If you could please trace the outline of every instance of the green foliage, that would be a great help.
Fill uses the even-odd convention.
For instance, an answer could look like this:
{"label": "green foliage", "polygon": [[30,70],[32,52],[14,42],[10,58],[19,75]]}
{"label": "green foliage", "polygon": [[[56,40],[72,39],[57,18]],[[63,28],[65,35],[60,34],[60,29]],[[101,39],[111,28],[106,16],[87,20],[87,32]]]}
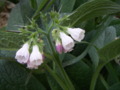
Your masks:
{"label": "green foliage", "polygon": [[106,61],[111,60],[120,55],[120,39],[118,39],[114,41],[109,44],[108,44],[102,48],[98,51],[100,56],[100,59]]}
{"label": "green foliage", "polygon": [[61,7],[60,11],[63,12],[71,12],[72,11],[75,4],[75,1],[77,0],[61,0],[61,2],[60,7]]}
{"label": "green foliage", "polygon": [[120,88],[120,83],[117,83],[113,85],[107,90],[119,90]]}
{"label": "green foliage", "polygon": [[[10,50],[16,50],[21,47],[21,46],[23,43],[23,41],[27,39],[26,36],[27,35],[20,35],[19,33],[15,33],[14,31],[14,33],[12,32],[0,31],[0,38],[1,36],[0,41],[0,50],[3,49],[7,50],[5,49]],[[22,39],[22,40],[21,41],[21,39]]]}
{"label": "green foliage", "polygon": [[[67,26],[76,27],[80,27],[86,30],[85,38],[83,42],[77,43],[73,51],[69,53],[59,55],[63,66],[74,86],[76,90],[113,90],[120,90],[120,76],[119,71],[120,73],[120,67],[115,63],[110,61],[115,59],[120,56],[120,39],[115,39],[116,37],[120,37],[120,29],[119,31],[120,23],[120,19],[115,16],[120,12],[119,0],[62,0],[21,0],[15,5],[17,6],[11,10],[10,16],[7,27],[0,31],[0,84],[0,90],[57,90],[62,90],[62,89],[58,82],[45,70],[44,72],[43,78],[40,78],[42,69],[40,67],[37,71],[30,74],[31,71],[27,70],[25,65],[19,65],[14,59],[16,51],[20,48],[25,41],[27,41],[27,35],[20,34],[19,28],[30,24],[31,18],[35,19],[39,27],[43,27],[44,22],[42,22],[40,15],[48,13],[53,10],[59,12],[60,16],[67,14],[71,14],[68,20],[62,23],[62,25]],[[63,78],[64,74],[59,74],[62,70],[56,66],[55,63],[48,62],[51,60],[58,57],[53,57],[50,46],[48,41],[44,37],[45,43],[45,51],[51,55],[45,55],[51,58],[45,57],[45,64],[48,63],[53,70],[56,75],[56,72],[60,78],[66,83],[67,77]],[[49,27],[51,24],[51,20],[49,20]],[[47,17],[50,19],[49,14]],[[25,84],[27,81],[28,80],[28,84]],[[45,81],[44,78],[48,78]],[[54,46],[53,43],[50,45]],[[44,64],[43,67],[44,69]]]}
{"label": "green foliage", "polygon": [[[88,90],[89,88],[89,84],[91,79],[92,73],[92,71],[90,67],[85,63],[81,61],[80,61],[77,63],[72,65],[65,68],[74,85],[76,87],[75,90]],[[86,83],[87,82],[89,83]]]}
{"label": "green foliage", "polygon": [[[4,60],[0,60],[0,84],[1,82],[0,87],[0,89],[3,90],[46,90],[44,86],[40,83],[41,82],[37,80],[33,75],[31,76],[29,72],[19,65],[17,63],[9,61]],[[30,77],[32,78],[29,78]]]}
{"label": "green foliage", "polygon": [[104,1],[98,0],[94,0],[92,1],[88,1],[90,2],[85,3],[75,10],[71,16],[69,22],[68,20],[69,24],[71,24],[73,26],[77,26],[81,24],[87,20],[93,18],[103,15],[108,14],[117,13],[115,12],[120,12],[120,6],[115,3],[112,2],[108,0],[102,0]]}
{"label": "green foliage", "polygon": [[[116,38],[116,31],[114,27],[109,27],[107,28],[106,28],[102,34],[98,37],[94,43],[95,46],[99,49],[106,45],[107,44],[112,41]],[[88,53],[89,53],[89,54],[94,66],[97,67],[99,62],[99,54],[98,56],[97,51],[95,47],[91,47]]]}
{"label": "green foliage", "polygon": [[33,14],[33,12],[34,12],[30,6],[30,4],[29,0],[20,0],[20,2],[16,5],[15,9],[14,7],[10,15],[11,17],[10,19],[9,17],[7,28],[5,29],[10,30],[19,30],[17,29],[28,24],[29,20],[29,18],[31,18]]}

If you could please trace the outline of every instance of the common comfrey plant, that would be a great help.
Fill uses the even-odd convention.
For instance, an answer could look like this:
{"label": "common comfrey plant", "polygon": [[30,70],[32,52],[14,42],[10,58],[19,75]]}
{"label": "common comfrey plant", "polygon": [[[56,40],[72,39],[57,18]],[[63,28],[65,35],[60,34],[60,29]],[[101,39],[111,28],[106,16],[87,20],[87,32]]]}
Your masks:
{"label": "common comfrey plant", "polygon": [[[85,36],[85,30],[84,30],[80,28],[74,28],[69,26],[63,26],[61,23],[69,17],[69,15],[65,15],[61,17],[57,12],[50,12],[50,13],[46,15],[47,14],[43,15],[41,12],[41,19],[44,25],[44,28],[40,28],[35,21],[36,20],[31,20],[31,21],[30,25],[24,27],[24,29],[20,29],[22,34],[23,33],[24,33],[29,35],[28,40],[16,53],[16,55],[15,57],[20,64],[27,64],[27,68],[32,69],[38,69],[43,63],[43,66],[56,80],[64,90],[75,90],[74,87],[66,73],[62,65],[62,63],[59,57],[59,54],[70,52],[73,50],[76,42],[81,42]],[[49,45],[46,46],[50,46],[50,50],[51,50],[49,54],[51,55],[52,59],[48,57],[48,56],[44,50],[45,46],[45,42],[43,38],[43,37],[48,39],[47,40]],[[54,69],[51,68],[51,64],[49,67],[49,64],[43,62],[47,61],[43,59],[45,59],[44,56],[47,58],[51,59],[51,63],[52,62],[56,63],[53,65]],[[59,73],[55,71],[56,67],[55,69],[56,66],[59,71]],[[44,20],[43,18],[44,16]],[[59,74],[60,72],[60,76]]]}

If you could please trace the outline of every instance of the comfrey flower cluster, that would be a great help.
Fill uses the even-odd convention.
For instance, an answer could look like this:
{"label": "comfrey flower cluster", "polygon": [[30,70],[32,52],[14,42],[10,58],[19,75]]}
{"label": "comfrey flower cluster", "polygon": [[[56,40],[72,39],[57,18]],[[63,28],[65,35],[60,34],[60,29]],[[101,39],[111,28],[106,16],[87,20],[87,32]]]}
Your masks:
{"label": "comfrey flower cluster", "polygon": [[65,52],[64,53],[72,51],[75,44],[74,40],[78,42],[79,42],[83,39],[85,35],[85,31],[83,29],[79,28],[66,28],[66,29],[62,31],[63,30],[55,30],[57,29],[53,30],[53,31],[52,35],[56,42],[56,48],[57,52],[61,54],[61,53]]}
{"label": "comfrey flower cluster", "polygon": [[23,64],[27,64],[27,68],[32,69],[37,69],[39,65],[41,65],[43,62],[43,56],[42,52],[40,52],[38,45],[33,45],[31,55],[29,52],[29,47],[30,47],[29,43],[25,43],[22,47],[23,48],[20,48],[17,52],[15,57],[19,63]]}
{"label": "comfrey flower cluster", "polygon": [[[25,26],[22,30],[21,28],[22,33],[27,34],[29,39],[33,41],[30,41],[30,43],[33,42],[32,51],[30,55],[31,48],[30,50],[30,46],[32,46],[28,43],[25,43],[17,52],[15,57],[19,63],[23,64],[27,64],[27,67],[30,69],[37,69],[39,65],[40,66],[43,63],[43,41],[41,40],[40,39],[39,44],[37,43],[37,39],[43,37],[44,35],[47,39],[49,43],[48,43],[51,49],[51,51],[50,53],[54,52],[54,49],[52,48],[56,48],[56,50],[59,54],[66,53],[72,51],[75,45],[75,42],[81,42],[85,36],[85,30],[84,30],[80,28],[72,28],[66,27],[61,25],[61,22],[65,20],[70,16],[68,15],[61,18],[62,17],[58,14],[60,13],[55,12],[51,12],[48,16],[50,15],[51,17],[51,21],[49,24],[49,17],[48,20],[42,19],[44,20],[42,20],[45,24],[45,28],[47,24],[47,20],[48,22],[48,25],[46,31],[40,28],[39,27],[36,23],[35,20],[31,20],[31,24],[27,26]],[[52,36],[55,41],[55,46],[57,47],[53,47],[53,43],[51,37],[51,30],[52,32]],[[47,15],[45,15],[46,19],[47,19]],[[41,44],[40,41],[41,41],[42,41]]]}

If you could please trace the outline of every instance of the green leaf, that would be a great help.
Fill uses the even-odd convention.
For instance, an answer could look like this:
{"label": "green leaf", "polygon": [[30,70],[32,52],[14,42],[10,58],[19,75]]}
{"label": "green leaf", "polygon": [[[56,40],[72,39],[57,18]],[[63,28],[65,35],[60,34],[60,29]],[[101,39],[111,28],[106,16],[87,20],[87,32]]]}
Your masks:
{"label": "green leaf", "polygon": [[87,47],[84,51],[85,52],[81,52],[83,53],[77,57],[73,59],[71,59],[68,61],[63,62],[63,66],[65,67],[73,64],[76,63],[81,60],[86,56],[88,51],[90,48],[91,47]]}
{"label": "green leaf", "polygon": [[76,63],[65,68],[66,71],[68,75],[72,81],[73,85],[75,86],[75,90],[89,90],[89,85],[91,78],[92,74],[92,70],[91,69],[87,64],[82,61],[80,61]]}
{"label": "green leaf", "polygon": [[116,64],[114,67],[114,63],[112,66],[112,61],[110,64],[109,62],[106,66],[106,68],[108,72],[109,73],[107,77],[107,81],[110,86],[114,84],[114,83],[118,83],[119,81],[119,77],[117,73],[119,73],[115,70],[115,66],[117,66]]}
{"label": "green leaf", "polygon": [[120,0],[111,0],[113,1],[119,4],[120,4]]}
{"label": "green leaf", "polygon": [[64,12],[71,12],[72,11],[76,0],[61,0],[60,4],[61,10],[59,11]]}
{"label": "green leaf", "polygon": [[94,1],[90,1],[85,3],[78,8],[73,12],[75,13],[70,16],[70,20],[66,22],[65,22],[68,26],[70,24],[74,26],[78,26],[79,25],[85,21],[90,19],[96,17],[103,15],[115,13],[120,12],[120,5],[117,4],[108,0],[101,0],[103,1],[99,0],[92,0]]}
{"label": "green leaf", "polygon": [[[0,60],[0,89],[3,90],[46,90],[44,86],[39,82],[41,81],[38,81],[33,75],[29,76],[31,75],[22,67],[18,64],[14,62],[12,62],[5,60]],[[27,85],[26,83],[27,79],[29,79]],[[28,78],[29,77],[31,78]]]}
{"label": "green leaf", "polygon": [[9,50],[8,49],[12,50],[16,50],[16,49],[20,48],[20,47],[23,43],[24,39],[26,42],[27,38],[27,37],[23,35],[18,34],[20,33],[16,33],[10,32],[0,31],[0,50],[3,49],[1,50],[5,49]]}
{"label": "green leaf", "polygon": [[0,59],[11,60],[12,60],[16,57],[15,56],[16,51],[10,50],[0,50]]}
{"label": "green leaf", "polygon": [[36,0],[30,0],[31,6],[33,9],[37,9],[37,4]]}
{"label": "green leaf", "polygon": [[37,4],[37,9],[32,17],[34,19],[38,19],[40,12],[40,10],[41,12],[44,7],[47,8],[45,6],[48,2],[50,0],[36,0]]}
{"label": "green leaf", "polygon": [[116,33],[119,38],[120,36],[120,19],[118,18],[114,18],[114,20],[112,21],[110,25],[115,27],[116,29]]}
{"label": "green leaf", "polygon": [[20,0],[20,2],[16,5],[17,6],[13,8],[10,14],[10,17],[8,21],[7,30],[19,30],[17,29],[21,27],[19,26],[24,26],[28,24],[30,18],[32,17],[33,13],[34,12],[30,6],[29,0]]}
{"label": "green leaf", "polygon": [[113,85],[108,89],[106,90],[120,90],[120,82],[118,83],[117,83]]}
{"label": "green leaf", "polygon": [[50,86],[51,90],[62,90],[62,88],[60,86],[52,76],[47,73],[47,79]]}
{"label": "green leaf", "polygon": [[93,66],[96,68],[98,65],[99,61],[99,57],[97,51],[95,47],[91,47],[89,51],[90,52],[88,52],[92,62],[93,62]]}
{"label": "green leaf", "polygon": [[105,61],[110,60],[118,56],[119,54],[120,56],[120,39],[118,39],[114,41],[109,44],[108,44],[99,50],[98,51],[100,58],[100,59]]}
{"label": "green leaf", "polygon": [[[110,26],[111,27],[106,28],[104,32],[99,36],[93,44],[98,48],[101,48],[115,39],[116,35],[116,31],[114,27]],[[89,51],[90,52],[88,52],[95,67],[97,67],[99,62],[99,56],[95,47],[91,47]]]}
{"label": "green leaf", "polygon": [[88,1],[89,0],[76,0],[74,7],[76,9],[77,8],[84,3]]}

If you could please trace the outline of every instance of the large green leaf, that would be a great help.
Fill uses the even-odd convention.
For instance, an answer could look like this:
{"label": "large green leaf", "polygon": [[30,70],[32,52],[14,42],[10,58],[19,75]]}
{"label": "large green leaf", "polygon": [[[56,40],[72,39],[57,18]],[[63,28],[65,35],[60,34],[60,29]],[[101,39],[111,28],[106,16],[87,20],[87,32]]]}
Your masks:
{"label": "large green leaf", "polygon": [[111,86],[108,90],[120,90],[120,82],[118,83],[117,83]]}
{"label": "large green leaf", "polygon": [[76,0],[74,7],[76,9],[77,8],[84,3],[88,1],[89,0]]}
{"label": "large green leaf", "polygon": [[7,49],[14,50],[15,50],[19,48],[23,43],[23,41],[27,39],[27,37],[23,35],[18,34],[20,33],[16,33],[10,32],[0,31],[0,51],[1,49],[5,49],[9,50]]}
{"label": "large green leaf", "polygon": [[37,9],[37,4],[36,0],[30,0],[31,6],[33,9]]}
{"label": "large green leaf", "polygon": [[79,25],[83,22],[92,18],[97,17],[103,15],[110,14],[118,12],[120,12],[120,5],[117,4],[108,0],[94,0],[87,2],[82,5],[73,12],[75,13],[70,16],[70,20],[64,23],[68,24],[66,25],[70,24],[74,26],[78,26]]}
{"label": "large green leaf", "polygon": [[120,39],[118,39],[105,46],[99,50],[98,51],[99,55],[101,60],[106,60],[104,61],[109,60],[110,60],[118,56],[119,54],[120,56]]}
{"label": "large green leaf", "polygon": [[[116,31],[114,27],[110,26],[111,27],[106,28],[104,32],[97,38],[99,39],[95,39],[97,40],[93,43],[97,48],[101,48],[115,39],[116,35]],[[95,66],[96,68],[99,62],[99,57],[97,51],[95,47],[91,47],[88,53],[89,53],[90,56],[92,61]]]}
{"label": "large green leaf", "polygon": [[15,56],[16,51],[10,50],[0,50],[0,59],[11,60],[12,60],[16,57]]}
{"label": "large green leaf", "polygon": [[111,0],[113,1],[119,4],[120,4],[120,0]]}
{"label": "large green leaf", "polygon": [[33,15],[33,11],[31,7],[30,6],[29,0],[20,0],[20,2],[15,6],[17,7],[13,8],[10,14],[10,17],[8,21],[7,30],[18,30],[19,27],[22,26],[26,25],[29,21],[29,20],[32,16]]}
{"label": "large green leaf", "polygon": [[[33,75],[30,77],[30,74],[22,67],[18,64],[17,63],[4,60],[0,60],[0,90],[46,90],[44,86],[40,83],[41,82],[37,80]],[[25,82],[29,81],[28,82],[28,83]],[[31,78],[28,78],[29,77]]]}
{"label": "large green leaf", "polygon": [[119,73],[116,69],[115,71],[116,66],[117,66],[115,62],[115,66],[112,62],[110,64],[109,62],[106,66],[106,68],[108,72],[107,81],[109,85],[113,85],[114,83],[118,83],[119,81],[119,77],[118,73]]}
{"label": "large green leaf", "polygon": [[120,37],[120,24],[116,25],[113,26],[117,29],[116,30],[117,36]]}
{"label": "large green leaf", "polygon": [[61,4],[60,8],[61,6],[61,10],[59,11],[64,12],[71,12],[72,11],[76,0],[61,0],[60,6]]}
{"label": "large green leaf", "polygon": [[47,73],[47,79],[50,86],[51,90],[62,90],[62,88],[60,86],[52,76]]}
{"label": "large green leaf", "polygon": [[72,65],[65,68],[65,69],[73,84],[75,88],[75,90],[89,90],[89,85],[91,78],[92,74],[92,70],[91,69],[87,64],[82,61],[80,61],[77,63]]}

